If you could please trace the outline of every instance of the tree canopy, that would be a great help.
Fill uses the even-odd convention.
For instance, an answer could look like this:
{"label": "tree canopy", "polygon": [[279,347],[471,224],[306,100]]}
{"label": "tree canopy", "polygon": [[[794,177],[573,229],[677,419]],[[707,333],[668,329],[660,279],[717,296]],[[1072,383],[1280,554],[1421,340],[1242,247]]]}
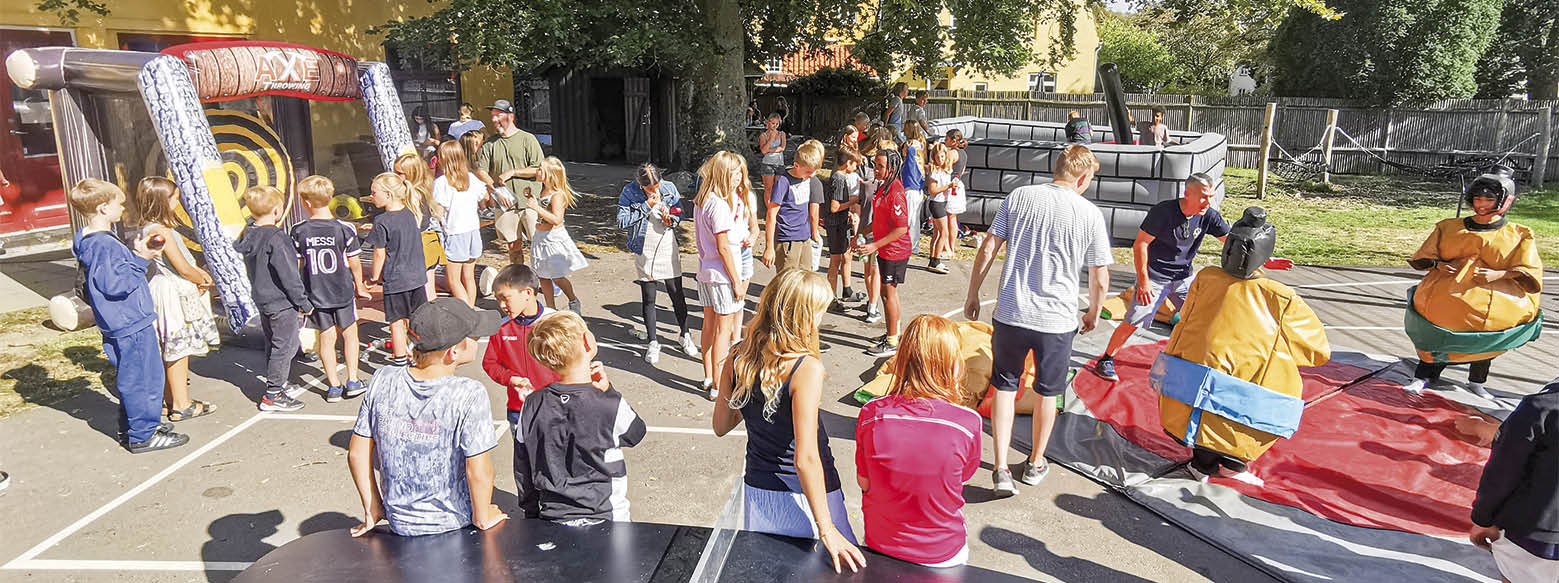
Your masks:
{"label": "tree canopy", "polygon": [[1280,95],[1367,99],[1388,104],[1409,100],[1471,97],[1476,93],[1475,66],[1494,36],[1503,0],[1331,0],[1330,5],[1346,15],[1332,22],[1302,11],[1292,11],[1279,28],[1270,46],[1274,77],[1273,92]]}
{"label": "tree canopy", "polygon": [[1505,0],[1500,19],[1500,23],[1493,40],[1477,66],[1478,97],[1502,98],[1525,93],[1532,99],[1559,99],[1559,3],[1552,0]]}

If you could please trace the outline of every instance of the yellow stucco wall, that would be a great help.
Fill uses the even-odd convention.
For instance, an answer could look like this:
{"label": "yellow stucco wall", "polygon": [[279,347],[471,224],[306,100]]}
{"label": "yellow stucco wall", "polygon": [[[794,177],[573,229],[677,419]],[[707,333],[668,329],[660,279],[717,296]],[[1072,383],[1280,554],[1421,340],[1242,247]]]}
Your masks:
{"label": "yellow stucco wall", "polygon": [[[987,91],[1027,91],[1029,75],[1033,73],[1053,72],[1056,76],[1056,91],[1063,93],[1091,93],[1095,91],[1096,48],[1099,42],[1097,27],[1091,11],[1079,4],[1074,40],[1075,56],[1053,70],[1039,65],[1029,65],[1015,75],[1008,77],[985,76],[962,72],[956,73],[948,80],[947,90],[973,90],[976,83],[985,83]],[[1042,56],[1047,55],[1053,42],[1059,42],[1059,23],[1049,23],[1038,30],[1031,46],[1034,52]],[[895,80],[906,82],[912,89],[925,88],[927,81],[905,72]],[[942,17],[944,23],[951,22],[950,17],[945,11]],[[936,88],[939,81],[931,81],[931,87]]]}
{"label": "yellow stucco wall", "polygon": [[[433,4],[420,0],[391,1],[365,0],[111,0],[106,3],[112,13],[106,17],[83,17],[75,27],[62,27],[55,15],[37,12],[34,0],[0,1],[0,26],[73,29],[78,46],[93,48],[118,48],[118,33],[218,35],[254,40],[286,41],[340,52],[365,61],[385,60],[383,36],[368,33],[369,28],[391,20],[417,16],[433,11]],[[330,166],[342,163],[339,145],[371,139],[371,130],[360,104],[353,102],[312,102],[311,109],[315,164],[319,171],[331,174]],[[513,99],[513,82],[509,72],[482,67],[462,73],[462,99],[475,105],[489,104],[496,99]]]}

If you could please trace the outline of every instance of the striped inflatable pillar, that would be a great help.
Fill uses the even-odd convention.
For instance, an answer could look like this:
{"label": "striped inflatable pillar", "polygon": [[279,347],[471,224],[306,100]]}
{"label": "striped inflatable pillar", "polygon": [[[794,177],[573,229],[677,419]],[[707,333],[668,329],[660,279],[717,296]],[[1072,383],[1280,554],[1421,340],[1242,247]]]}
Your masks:
{"label": "striped inflatable pillar", "polygon": [[220,297],[230,326],[236,332],[258,313],[242,258],[234,248],[232,239],[224,230],[218,205],[237,205],[238,199],[223,163],[218,147],[185,63],[177,57],[163,55],[150,60],[137,75],[137,83],[168,161],[169,169],[181,192],[183,206],[189,216]]}
{"label": "striped inflatable pillar", "polygon": [[416,152],[406,120],[406,116],[397,94],[388,67],[381,62],[366,62],[360,64],[358,71],[361,90],[361,100],[373,129],[380,155],[387,171],[393,171],[393,163],[401,155]]}

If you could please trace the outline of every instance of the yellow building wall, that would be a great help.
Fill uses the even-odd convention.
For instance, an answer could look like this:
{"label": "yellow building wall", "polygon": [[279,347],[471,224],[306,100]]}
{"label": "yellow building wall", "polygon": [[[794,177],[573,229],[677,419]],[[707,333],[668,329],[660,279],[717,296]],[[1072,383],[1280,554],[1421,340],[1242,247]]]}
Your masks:
{"label": "yellow building wall", "polygon": [[[948,79],[947,89],[973,91],[976,83],[986,83],[986,91],[1028,91],[1029,74],[1050,72],[1056,75],[1056,91],[1062,93],[1091,93],[1095,91],[1096,50],[1099,40],[1096,24],[1091,11],[1079,4],[1074,39],[1074,57],[1053,70],[1037,64],[1029,65],[1015,75],[1007,77],[985,76],[962,72],[958,72]],[[1059,23],[1051,23],[1040,28],[1031,46],[1034,53],[1043,56],[1048,54],[1052,43],[1060,42]],[[906,70],[895,81],[904,81],[913,89],[926,88],[929,81],[910,74]],[[930,80],[930,88],[937,88],[941,80]],[[950,16],[944,12],[942,19],[945,24],[951,22]]]}
{"label": "yellow building wall", "polygon": [[[364,61],[383,61],[386,57],[382,35],[369,34],[368,29],[389,21],[432,13],[434,6],[422,0],[394,1],[370,0],[295,0],[111,0],[106,3],[111,12],[106,18],[87,14],[74,27],[62,27],[54,14],[38,12],[33,0],[10,0],[0,3],[0,26],[53,28],[74,30],[77,46],[89,48],[118,48],[118,33],[217,35],[252,40],[285,41],[336,51]],[[338,188],[344,187],[344,145],[372,142],[372,131],[360,103],[314,101],[310,105],[316,171],[337,178]],[[513,83],[510,73],[480,66],[461,75],[462,99],[480,107],[499,99],[513,99]]]}

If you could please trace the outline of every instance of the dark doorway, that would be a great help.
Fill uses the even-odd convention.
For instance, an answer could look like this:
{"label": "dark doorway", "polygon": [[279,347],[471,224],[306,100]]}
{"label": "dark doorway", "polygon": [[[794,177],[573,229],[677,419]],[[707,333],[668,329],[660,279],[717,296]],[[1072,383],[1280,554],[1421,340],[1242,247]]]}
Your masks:
{"label": "dark doorway", "polygon": [[595,77],[591,82],[594,110],[597,126],[597,135],[600,141],[598,159],[602,161],[625,161],[627,145],[625,117],[624,80],[620,77]]}

